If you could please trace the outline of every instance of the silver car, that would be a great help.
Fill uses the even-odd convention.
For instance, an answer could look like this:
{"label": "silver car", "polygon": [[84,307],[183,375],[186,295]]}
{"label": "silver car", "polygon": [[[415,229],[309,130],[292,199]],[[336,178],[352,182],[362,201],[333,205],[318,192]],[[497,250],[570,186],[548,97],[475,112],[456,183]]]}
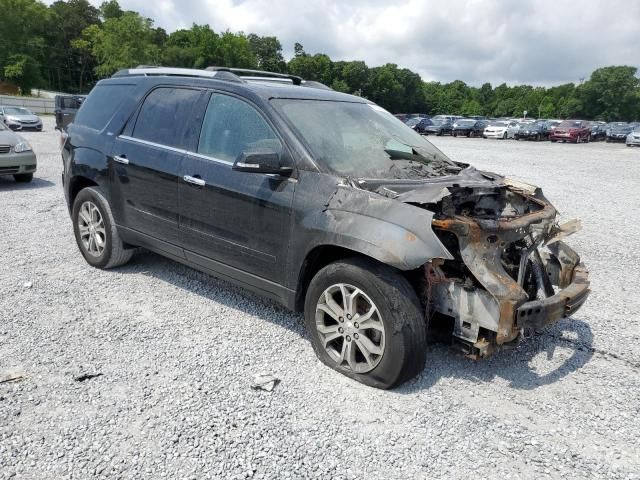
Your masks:
{"label": "silver car", "polygon": [[43,123],[41,119],[27,108],[12,106],[0,106],[0,121],[4,122],[7,126],[13,130],[20,130],[31,129],[41,131],[43,127]]}
{"label": "silver car", "polygon": [[37,167],[37,160],[30,144],[22,137],[12,131],[0,121],[0,176],[7,175],[13,175],[14,179],[18,182],[24,183],[29,182],[33,179],[33,175]]}
{"label": "silver car", "polygon": [[634,130],[627,135],[625,142],[628,147],[635,146],[640,146],[640,124],[639,126],[635,126]]}

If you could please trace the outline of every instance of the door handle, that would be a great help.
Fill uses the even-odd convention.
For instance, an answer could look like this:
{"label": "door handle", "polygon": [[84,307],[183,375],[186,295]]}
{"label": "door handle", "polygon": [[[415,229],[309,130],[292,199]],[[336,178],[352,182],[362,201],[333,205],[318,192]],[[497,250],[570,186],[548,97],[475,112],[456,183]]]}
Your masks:
{"label": "door handle", "polygon": [[201,178],[198,178],[193,176],[184,175],[186,176],[183,176],[183,180],[188,183],[201,187],[206,185],[206,181]]}
{"label": "door handle", "polygon": [[129,160],[123,155],[124,156],[119,156],[115,155],[113,158],[114,161],[125,165],[129,164]]}

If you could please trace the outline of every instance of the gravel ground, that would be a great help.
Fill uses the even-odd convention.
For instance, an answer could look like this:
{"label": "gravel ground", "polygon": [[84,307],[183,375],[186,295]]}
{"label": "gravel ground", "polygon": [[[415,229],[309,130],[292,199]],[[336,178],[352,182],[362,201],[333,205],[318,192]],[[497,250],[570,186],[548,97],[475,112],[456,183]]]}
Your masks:
{"label": "gravel ground", "polygon": [[[357,384],[318,363],[306,338],[300,316],[220,281],[150,253],[139,254],[128,266],[107,272],[89,268],[76,248],[60,184],[61,162],[52,118],[45,119],[45,133],[24,133],[33,144],[40,162],[36,180],[26,187],[0,178],[0,375],[10,369],[23,373],[23,380],[0,384],[0,478],[136,478],[504,478],[640,478],[640,359],[639,299],[640,281],[640,150],[609,144],[567,145],[443,137],[432,140],[453,158],[541,185],[566,218],[581,217],[585,228],[570,240],[591,270],[593,295],[575,318],[561,321],[541,335],[485,361],[473,362],[443,345],[429,345],[428,365],[418,378],[393,391],[380,391]],[[251,389],[253,375],[266,371],[282,380],[272,392]]]}

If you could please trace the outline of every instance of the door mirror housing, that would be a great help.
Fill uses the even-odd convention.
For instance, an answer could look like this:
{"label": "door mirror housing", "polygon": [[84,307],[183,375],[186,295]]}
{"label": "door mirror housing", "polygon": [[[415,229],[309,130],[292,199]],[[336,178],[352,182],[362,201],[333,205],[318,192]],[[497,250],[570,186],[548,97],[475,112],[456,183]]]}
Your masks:
{"label": "door mirror housing", "polygon": [[294,169],[291,166],[283,165],[280,154],[274,150],[261,148],[262,149],[253,149],[241,152],[237,158],[233,165],[233,170],[244,172],[267,174],[290,175]]}

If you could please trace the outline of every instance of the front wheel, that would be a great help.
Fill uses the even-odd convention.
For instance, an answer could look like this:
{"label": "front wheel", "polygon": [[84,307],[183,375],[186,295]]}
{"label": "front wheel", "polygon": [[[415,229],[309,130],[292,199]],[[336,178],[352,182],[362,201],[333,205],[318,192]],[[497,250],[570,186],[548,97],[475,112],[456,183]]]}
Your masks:
{"label": "front wheel", "polygon": [[315,352],[321,361],[333,369],[366,385],[386,389],[396,386],[420,373],[424,366],[426,354],[426,324],[419,301],[415,292],[407,280],[391,267],[361,258],[350,258],[329,265],[320,270],[312,280],[307,292],[305,302],[305,323]]}
{"label": "front wheel", "polygon": [[108,202],[101,191],[95,187],[88,187],[79,192],[73,204],[72,213],[72,218],[76,242],[85,260],[91,265],[97,268],[107,269],[122,265],[128,262],[134,253],[134,249],[127,249],[120,237]]}
{"label": "front wheel", "polygon": [[506,140],[508,137],[508,135],[506,131],[503,135],[503,140]]}

